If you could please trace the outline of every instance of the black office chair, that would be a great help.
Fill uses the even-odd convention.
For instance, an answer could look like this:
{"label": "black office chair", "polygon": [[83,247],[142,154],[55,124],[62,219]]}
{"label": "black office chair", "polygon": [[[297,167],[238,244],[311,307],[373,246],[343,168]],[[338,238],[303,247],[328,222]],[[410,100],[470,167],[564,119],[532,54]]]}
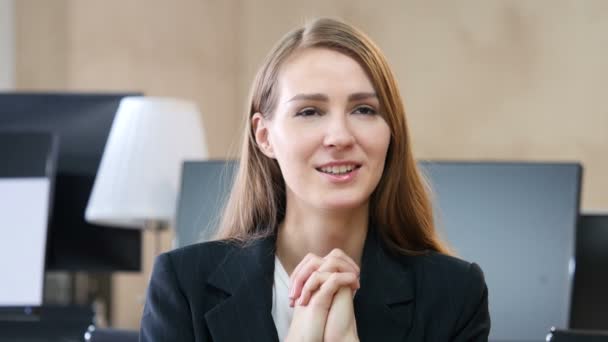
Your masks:
{"label": "black office chair", "polygon": [[608,342],[608,331],[577,330],[559,330],[555,328],[552,328],[547,336],[546,341],[557,342]]}
{"label": "black office chair", "polygon": [[136,331],[118,329],[104,328],[97,328],[91,324],[84,335],[85,342],[138,342],[139,338],[138,332]]}

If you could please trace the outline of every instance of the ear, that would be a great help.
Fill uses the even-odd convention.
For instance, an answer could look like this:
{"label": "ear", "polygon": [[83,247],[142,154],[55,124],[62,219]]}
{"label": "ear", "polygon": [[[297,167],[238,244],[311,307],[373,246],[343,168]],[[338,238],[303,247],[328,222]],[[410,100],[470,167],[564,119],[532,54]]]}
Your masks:
{"label": "ear", "polygon": [[270,158],[275,158],[274,152],[269,138],[268,124],[268,120],[262,114],[258,112],[252,116],[252,127],[254,132],[254,136],[258,147],[263,154]]}

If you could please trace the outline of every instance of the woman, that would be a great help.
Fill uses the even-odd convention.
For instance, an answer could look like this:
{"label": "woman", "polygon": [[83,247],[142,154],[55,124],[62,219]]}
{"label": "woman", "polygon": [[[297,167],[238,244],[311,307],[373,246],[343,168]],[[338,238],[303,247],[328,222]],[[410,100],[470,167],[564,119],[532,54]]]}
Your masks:
{"label": "woman", "polygon": [[395,80],[382,53],[363,33],[344,23],[329,19],[319,19],[286,35],[270,53],[254,81],[239,168],[220,228],[218,240],[178,249],[159,256],[154,268],[142,321],[141,338],[145,341],[398,341],[487,341],[490,327],[487,292],[482,272],[478,266],[452,257],[434,229],[432,212],[428,195],[413,158],[402,102]]}

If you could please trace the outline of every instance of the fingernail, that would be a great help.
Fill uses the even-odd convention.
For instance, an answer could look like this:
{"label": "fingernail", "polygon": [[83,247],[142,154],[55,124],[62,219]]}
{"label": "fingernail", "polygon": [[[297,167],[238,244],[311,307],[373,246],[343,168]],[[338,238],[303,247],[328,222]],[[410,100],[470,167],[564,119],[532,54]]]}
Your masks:
{"label": "fingernail", "polygon": [[294,289],[292,286],[289,291],[289,298],[292,298],[293,300],[294,294]]}

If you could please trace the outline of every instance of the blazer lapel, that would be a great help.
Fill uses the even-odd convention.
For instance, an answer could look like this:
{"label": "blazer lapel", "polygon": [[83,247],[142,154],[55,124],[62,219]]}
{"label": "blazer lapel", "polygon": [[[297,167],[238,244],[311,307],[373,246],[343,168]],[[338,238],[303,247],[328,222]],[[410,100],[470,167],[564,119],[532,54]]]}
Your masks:
{"label": "blazer lapel", "polygon": [[370,226],[363,253],[360,282],[361,286],[355,297],[354,303],[358,334],[361,341],[403,341],[412,326],[414,314],[414,281],[413,270],[405,262],[406,258],[400,258],[402,262],[389,255],[379,238],[375,229]]}
{"label": "blazer lapel", "polygon": [[225,258],[208,280],[208,284],[225,292],[229,297],[205,314],[207,325],[214,341],[278,341],[278,337],[271,313],[275,247],[275,238],[271,236],[257,240],[242,248],[237,248]]}
{"label": "blazer lapel", "polygon": [[[208,280],[208,284],[226,293],[229,297],[205,314],[207,325],[214,341],[278,341],[278,335],[271,315],[275,246],[275,237],[271,236],[254,241],[244,248],[237,248],[228,255]],[[358,334],[361,341],[403,341],[412,327],[414,312],[414,278],[412,269],[406,263],[407,258],[397,258],[390,256],[377,235],[377,231],[370,226],[363,251],[361,273],[361,287],[355,296],[354,303]]]}

